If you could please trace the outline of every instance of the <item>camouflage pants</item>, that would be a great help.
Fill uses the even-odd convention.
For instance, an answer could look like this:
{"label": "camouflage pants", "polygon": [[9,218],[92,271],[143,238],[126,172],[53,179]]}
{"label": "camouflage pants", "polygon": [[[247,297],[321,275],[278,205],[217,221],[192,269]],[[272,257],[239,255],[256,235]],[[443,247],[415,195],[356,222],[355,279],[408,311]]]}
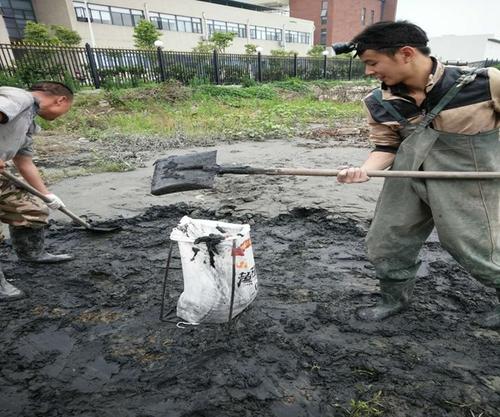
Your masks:
{"label": "camouflage pants", "polygon": [[[0,221],[7,224],[15,226],[22,226],[36,228],[45,226],[48,222],[49,209],[41,199],[32,195],[25,191],[18,188],[7,180],[0,180]],[[0,242],[2,237],[0,232]]]}

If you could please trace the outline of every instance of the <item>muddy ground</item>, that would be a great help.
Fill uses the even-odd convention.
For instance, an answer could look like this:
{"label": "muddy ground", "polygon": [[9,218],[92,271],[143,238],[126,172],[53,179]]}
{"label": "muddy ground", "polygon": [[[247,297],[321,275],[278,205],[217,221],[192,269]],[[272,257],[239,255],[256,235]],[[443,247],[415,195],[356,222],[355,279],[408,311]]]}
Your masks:
{"label": "muddy ground", "polygon": [[[0,416],[99,417],[169,417],[298,416],[496,417],[500,416],[500,333],[479,328],[473,317],[494,307],[494,293],[472,280],[441,248],[434,237],[426,245],[412,309],[376,325],[357,320],[356,309],[377,300],[373,269],[367,260],[363,243],[380,181],[352,188],[314,179],[221,177],[215,190],[152,198],[146,197],[151,170],[96,179],[90,176],[57,184],[57,192],[77,205],[73,209],[124,227],[120,232],[100,237],[72,229],[59,218],[51,225],[48,242],[54,252],[63,249],[77,254],[77,260],[57,267],[18,264],[7,241],[0,249],[5,275],[21,288],[29,290],[31,297],[20,302],[0,305]],[[168,322],[158,321],[169,232],[185,213],[193,217],[251,223],[260,292],[251,306],[231,326],[213,325],[179,328],[174,313]],[[300,140],[294,142],[252,143],[223,147],[220,157],[226,162],[292,163],[297,166],[322,166],[363,159],[367,149],[317,147]],[[173,307],[183,285],[178,257],[170,274],[168,306]],[[74,197],[85,190],[90,194],[75,203]]]}

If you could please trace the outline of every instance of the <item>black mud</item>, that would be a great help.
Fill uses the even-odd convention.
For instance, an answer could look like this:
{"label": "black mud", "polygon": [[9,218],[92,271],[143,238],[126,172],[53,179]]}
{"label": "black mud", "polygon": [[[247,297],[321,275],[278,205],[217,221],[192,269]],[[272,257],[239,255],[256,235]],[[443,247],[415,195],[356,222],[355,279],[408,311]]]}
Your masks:
{"label": "black mud", "polygon": [[[68,250],[79,256],[75,262],[57,266],[34,266],[17,264],[7,243],[0,249],[6,274],[17,286],[30,291],[30,299],[0,306],[0,416],[123,417],[327,416],[376,416],[375,408],[384,416],[439,417],[499,417],[500,389],[499,332],[481,330],[472,320],[474,315],[493,307],[494,294],[471,279],[434,243],[426,244],[422,276],[417,285],[413,309],[377,325],[360,322],[355,315],[356,308],[376,300],[372,269],[365,256],[363,240],[366,225],[327,211],[298,209],[273,219],[253,218],[252,234],[261,291],[249,310],[242,314],[231,329],[217,325],[181,328],[158,320],[163,273],[170,230],[184,214],[191,213],[192,217],[217,218],[217,213],[199,212],[185,206],[153,208],[140,217],[110,223],[125,228],[121,233],[99,236],[80,231],[52,228],[48,240],[53,250]],[[182,287],[180,269],[174,269],[170,279],[171,306]],[[227,221],[245,222],[249,219],[225,217]]]}

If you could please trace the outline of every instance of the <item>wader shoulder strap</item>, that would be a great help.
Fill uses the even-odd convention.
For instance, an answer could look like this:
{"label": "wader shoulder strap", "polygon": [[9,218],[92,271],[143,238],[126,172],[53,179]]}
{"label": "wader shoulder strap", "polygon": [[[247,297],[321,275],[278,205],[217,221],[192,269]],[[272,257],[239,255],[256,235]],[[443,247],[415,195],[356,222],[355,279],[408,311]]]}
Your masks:
{"label": "wader shoulder strap", "polygon": [[[422,121],[418,124],[419,128],[426,128],[445,107],[458,93],[463,87],[471,82],[475,79],[477,70],[474,69],[461,75],[433,109],[425,115]],[[390,102],[383,100],[381,88],[379,88],[374,90],[372,94],[375,99],[382,105],[387,112],[393,116],[402,127],[409,125],[409,121],[396,110]]]}
{"label": "wader shoulder strap", "polygon": [[394,117],[401,126],[405,126],[409,124],[409,121],[403,116],[388,102],[383,100],[382,93],[382,89],[378,88],[373,91],[372,96],[376,99],[378,103],[382,105],[387,112],[393,117]]}
{"label": "wader shoulder strap", "polygon": [[475,79],[476,75],[476,68],[471,71],[467,72],[463,74],[457,79],[455,83],[447,92],[441,99],[438,103],[431,111],[427,113],[423,119],[419,124],[419,127],[425,128],[430,125],[433,120],[458,93],[463,87],[471,82]]}

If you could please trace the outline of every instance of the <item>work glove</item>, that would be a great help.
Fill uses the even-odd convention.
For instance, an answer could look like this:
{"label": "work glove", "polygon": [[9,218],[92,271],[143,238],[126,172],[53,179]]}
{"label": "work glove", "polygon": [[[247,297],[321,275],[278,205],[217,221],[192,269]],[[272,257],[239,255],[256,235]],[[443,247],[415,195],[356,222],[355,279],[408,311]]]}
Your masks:
{"label": "work glove", "polygon": [[48,198],[52,201],[46,202],[46,205],[52,210],[57,210],[62,207],[65,207],[65,205],[61,199],[57,196],[54,194],[51,193],[44,196]]}

